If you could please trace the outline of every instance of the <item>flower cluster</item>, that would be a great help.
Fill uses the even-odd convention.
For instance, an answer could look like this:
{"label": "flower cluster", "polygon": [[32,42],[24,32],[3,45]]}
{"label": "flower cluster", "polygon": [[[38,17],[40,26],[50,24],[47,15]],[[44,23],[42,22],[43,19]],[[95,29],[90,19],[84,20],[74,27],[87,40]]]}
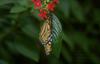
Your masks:
{"label": "flower cluster", "polygon": [[34,7],[36,10],[37,8],[40,13],[38,15],[42,20],[43,18],[43,20],[48,18],[48,12],[50,11],[54,11],[55,5],[60,1],[56,0],[32,0],[32,1],[34,5]]}

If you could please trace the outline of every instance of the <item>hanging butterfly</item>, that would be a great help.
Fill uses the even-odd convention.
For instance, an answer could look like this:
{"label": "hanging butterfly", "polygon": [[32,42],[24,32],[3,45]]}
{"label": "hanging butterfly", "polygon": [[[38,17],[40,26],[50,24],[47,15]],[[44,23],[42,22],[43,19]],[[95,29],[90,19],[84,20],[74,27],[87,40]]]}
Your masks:
{"label": "hanging butterfly", "polygon": [[41,28],[40,37],[39,37],[42,44],[43,44],[45,51],[46,55],[49,55],[51,53],[52,49],[52,44],[55,40],[56,42],[56,39],[62,31],[62,28],[60,23],[57,17],[53,14],[51,14],[50,17],[50,19],[46,20]]}

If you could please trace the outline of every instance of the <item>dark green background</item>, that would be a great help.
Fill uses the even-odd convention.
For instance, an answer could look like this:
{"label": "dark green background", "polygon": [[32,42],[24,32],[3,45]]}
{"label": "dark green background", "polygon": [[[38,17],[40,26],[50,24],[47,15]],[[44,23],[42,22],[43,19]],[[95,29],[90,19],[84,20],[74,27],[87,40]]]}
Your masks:
{"label": "dark green background", "polygon": [[[58,53],[54,53],[54,54],[59,56],[59,58],[54,56],[45,56],[44,54],[43,47],[42,47],[38,38],[39,35],[38,35],[43,22],[37,15],[38,11],[34,10],[31,0],[0,0],[0,64],[87,64],[100,64],[100,23],[100,0],[60,0],[60,1],[56,8],[54,12],[60,21],[62,25],[63,30],[63,34],[62,47],[60,47],[58,48],[62,50]],[[56,48],[56,45],[55,46]]]}

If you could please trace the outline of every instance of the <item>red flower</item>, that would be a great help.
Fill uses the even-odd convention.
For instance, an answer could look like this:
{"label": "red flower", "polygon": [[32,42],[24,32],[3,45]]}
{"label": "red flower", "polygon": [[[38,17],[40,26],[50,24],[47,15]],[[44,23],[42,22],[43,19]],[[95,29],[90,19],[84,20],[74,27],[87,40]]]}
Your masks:
{"label": "red flower", "polygon": [[34,4],[34,8],[36,9],[41,7],[42,5],[41,1],[39,0],[32,0],[32,1]]}
{"label": "red flower", "polygon": [[35,5],[34,7],[35,9],[41,7],[42,3],[41,5],[41,2],[36,2],[34,3]]}
{"label": "red flower", "polygon": [[47,12],[41,9],[40,10],[40,14],[37,15],[41,17],[41,19],[45,20],[43,19],[47,19]]}
{"label": "red flower", "polygon": [[[46,7],[44,6],[45,4],[41,1],[43,0],[32,0],[32,1],[34,4],[34,8],[39,10],[40,13],[37,15],[41,17],[41,19],[44,19],[42,20],[47,19],[48,16],[46,15],[48,14],[47,11],[54,11],[55,5],[60,1],[56,0],[50,0],[49,3],[46,3]],[[44,9],[45,9],[45,10],[44,11]]]}
{"label": "red flower", "polygon": [[50,2],[47,6],[48,10],[53,11],[54,11],[55,5],[53,2]]}

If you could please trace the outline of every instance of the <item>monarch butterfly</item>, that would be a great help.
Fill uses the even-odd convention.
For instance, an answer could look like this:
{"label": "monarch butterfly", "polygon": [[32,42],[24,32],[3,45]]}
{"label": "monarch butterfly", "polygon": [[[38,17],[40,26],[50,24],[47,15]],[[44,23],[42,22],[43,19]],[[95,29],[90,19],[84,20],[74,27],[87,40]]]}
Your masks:
{"label": "monarch butterfly", "polygon": [[42,27],[41,29],[40,36],[40,40],[42,43],[45,49],[46,55],[50,55],[49,54],[51,51],[51,44],[52,40],[51,35],[51,22],[52,21],[49,20],[45,21],[45,22]]}

